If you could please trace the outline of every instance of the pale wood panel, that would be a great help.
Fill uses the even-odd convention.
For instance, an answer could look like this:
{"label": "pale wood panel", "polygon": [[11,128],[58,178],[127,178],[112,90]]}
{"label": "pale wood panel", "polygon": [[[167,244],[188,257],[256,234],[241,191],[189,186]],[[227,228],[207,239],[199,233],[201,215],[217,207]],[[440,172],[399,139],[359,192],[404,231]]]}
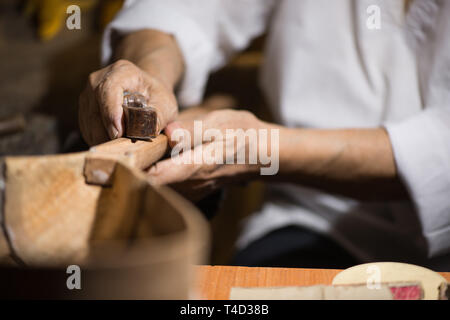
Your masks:
{"label": "pale wood panel", "polygon": [[[307,286],[323,284],[330,285],[333,278],[342,270],[330,269],[309,269],[287,268],[258,268],[222,266],[199,266],[197,269],[197,276],[195,286],[196,293],[200,299],[221,300],[228,300],[231,287],[265,287],[288,286]],[[450,282],[450,272],[439,273]]]}
{"label": "pale wood panel", "polygon": [[84,164],[85,153],[78,154],[35,157],[16,157],[6,158],[6,183],[4,217],[7,230],[16,254],[29,264],[54,263],[68,259],[79,259],[86,253],[88,240],[90,235],[90,228],[95,216],[97,199],[101,190],[100,187],[86,185],[82,172]]}

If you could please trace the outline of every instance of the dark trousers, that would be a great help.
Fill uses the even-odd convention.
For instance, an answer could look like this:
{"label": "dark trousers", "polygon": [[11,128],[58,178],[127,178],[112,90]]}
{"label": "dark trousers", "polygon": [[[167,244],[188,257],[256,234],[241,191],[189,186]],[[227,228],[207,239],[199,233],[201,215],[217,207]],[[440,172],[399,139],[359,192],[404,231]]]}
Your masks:
{"label": "dark trousers", "polygon": [[283,228],[276,230],[255,241],[242,250],[236,252],[231,265],[241,266],[276,267],[317,268],[330,268],[343,269],[361,263],[332,240],[324,236],[310,230],[296,226],[288,226]]}

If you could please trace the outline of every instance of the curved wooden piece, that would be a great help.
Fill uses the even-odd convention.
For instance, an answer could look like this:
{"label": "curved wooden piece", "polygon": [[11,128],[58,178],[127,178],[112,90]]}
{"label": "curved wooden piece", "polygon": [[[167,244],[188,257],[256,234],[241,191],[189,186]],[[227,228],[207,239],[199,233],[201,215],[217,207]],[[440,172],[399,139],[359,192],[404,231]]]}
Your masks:
{"label": "curved wooden piece", "polygon": [[[6,158],[7,181],[4,219],[10,246],[15,256],[30,268],[5,267],[0,265],[0,297],[55,298],[148,299],[188,299],[193,273],[193,265],[204,262],[208,246],[208,227],[206,221],[192,204],[168,188],[151,186],[142,171],[117,162],[112,178],[112,188],[106,188],[86,184],[82,174],[86,153],[40,157]],[[64,269],[73,264],[80,265],[83,276],[83,290],[67,290],[65,283],[67,276]]]}

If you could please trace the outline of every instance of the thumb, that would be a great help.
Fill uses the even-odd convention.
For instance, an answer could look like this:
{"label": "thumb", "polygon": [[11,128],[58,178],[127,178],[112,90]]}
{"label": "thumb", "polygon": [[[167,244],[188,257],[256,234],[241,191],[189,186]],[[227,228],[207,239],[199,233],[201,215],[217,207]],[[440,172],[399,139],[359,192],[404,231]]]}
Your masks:
{"label": "thumb", "polygon": [[122,124],[123,110],[122,106],[123,100],[123,91],[121,87],[113,84],[106,87],[106,85],[102,86],[97,90],[96,94],[97,102],[99,105],[100,112],[103,124],[110,138],[110,139],[114,139],[123,136],[123,128]]}
{"label": "thumb", "polygon": [[172,148],[176,145],[180,143],[183,148],[193,148],[194,146],[202,143],[202,129],[200,123],[202,122],[199,120],[194,121],[190,120],[183,121],[175,121],[168,124],[165,129],[165,133],[169,140],[169,144]]}

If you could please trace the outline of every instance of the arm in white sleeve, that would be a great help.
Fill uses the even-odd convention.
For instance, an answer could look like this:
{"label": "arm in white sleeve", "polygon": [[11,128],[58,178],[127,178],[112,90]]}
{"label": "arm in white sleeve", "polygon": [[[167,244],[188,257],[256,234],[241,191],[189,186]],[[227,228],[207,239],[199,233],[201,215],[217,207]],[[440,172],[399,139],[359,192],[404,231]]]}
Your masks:
{"label": "arm in white sleeve", "polygon": [[407,120],[400,123],[385,125],[390,137],[399,174],[408,190],[413,201],[422,227],[422,231],[428,245],[428,253],[430,257],[450,252],[450,105],[447,106],[431,108]]}
{"label": "arm in white sleeve", "polygon": [[417,57],[421,91],[422,98],[425,110],[405,121],[386,125],[390,137],[399,174],[409,192],[421,223],[423,233],[428,245],[428,255],[432,257],[450,252],[450,37],[450,21],[447,17],[450,13],[450,1],[417,1],[412,4],[408,21],[412,45]]}
{"label": "arm in white sleeve", "polygon": [[179,87],[178,98],[181,105],[187,106],[200,103],[202,98],[205,86],[210,72],[223,66],[233,53],[244,48],[251,39],[261,34],[264,30],[272,1],[268,0],[159,0],[128,0],[121,11],[105,30],[103,41],[102,62],[106,63],[111,59],[112,53],[111,37],[113,33],[125,34],[144,29],[153,29],[174,35],[183,55],[185,66],[185,72]]}

